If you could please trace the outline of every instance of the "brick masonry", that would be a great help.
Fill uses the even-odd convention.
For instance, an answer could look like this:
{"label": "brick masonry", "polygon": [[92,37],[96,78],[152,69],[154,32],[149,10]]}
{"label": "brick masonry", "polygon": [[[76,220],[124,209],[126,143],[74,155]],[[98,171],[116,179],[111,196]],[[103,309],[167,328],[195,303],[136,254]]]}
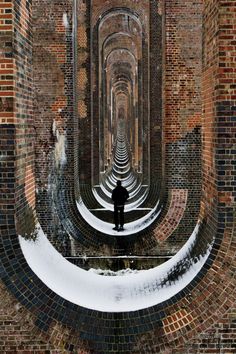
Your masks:
{"label": "brick masonry", "polygon": [[[36,214],[52,242],[64,253],[67,241],[61,216],[65,215],[74,220],[74,229],[87,251],[96,253],[105,245],[110,247],[109,253],[117,247],[116,240],[110,241],[102,235],[89,233],[85,222],[75,218],[72,183],[75,178],[71,172],[76,152],[73,143],[73,96],[71,62],[73,49],[71,43],[72,1],[7,1],[0,0],[1,55],[0,60],[1,87],[0,96],[0,145],[1,149],[0,174],[1,289],[0,314],[0,351],[5,354],[108,353],[235,353],[236,299],[235,286],[236,253],[235,240],[235,157],[236,153],[235,126],[236,97],[235,90],[235,26],[236,20],[235,1],[213,0],[191,2],[186,0],[167,1],[158,8],[160,14],[165,14],[165,19],[162,23],[166,40],[162,47],[163,83],[164,89],[162,122],[157,123],[164,127],[165,159],[165,206],[155,228],[163,224],[177,204],[170,197],[172,188],[189,190],[185,212],[181,211],[181,220],[176,229],[171,222],[169,241],[173,245],[184,242],[196,223],[198,212],[202,223],[198,241],[190,257],[197,257],[203,253],[208,242],[214,241],[214,245],[208,260],[197,276],[186,288],[171,299],[157,306],[138,311],[119,313],[106,313],[85,309],[70,303],[54,293],[41,282],[27,265],[20,249],[17,234],[32,238]],[[88,76],[89,14],[92,2],[80,1],[81,12],[78,18],[83,25],[79,27],[78,66],[78,84],[82,82],[78,111],[81,119],[85,119],[89,111],[89,80],[85,80],[85,70]],[[141,251],[141,245],[150,253],[159,246],[153,241],[154,235],[153,228],[147,230],[145,235],[137,235],[138,241],[130,239],[130,247]],[[107,7],[108,3],[97,2],[91,21],[95,23],[97,18]],[[128,6],[130,2],[113,0],[111,6]],[[52,198],[61,186],[69,188],[56,199]],[[203,53],[199,47],[203,35]],[[64,151],[69,162],[64,165]],[[142,6],[142,1],[136,1],[137,8]],[[35,200],[35,185],[38,192]],[[152,193],[159,189],[156,185]]]}

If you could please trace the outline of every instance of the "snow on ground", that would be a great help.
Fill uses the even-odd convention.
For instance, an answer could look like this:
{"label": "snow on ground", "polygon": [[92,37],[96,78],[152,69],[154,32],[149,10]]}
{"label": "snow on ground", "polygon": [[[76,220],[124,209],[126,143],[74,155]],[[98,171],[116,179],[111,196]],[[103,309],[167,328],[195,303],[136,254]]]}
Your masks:
{"label": "snow on ground", "polygon": [[157,304],[170,298],[184,288],[197,274],[204,264],[210,252],[211,247],[210,244],[204,256],[200,257],[188,267],[178,280],[164,282],[175,266],[180,261],[188,257],[190,249],[194,246],[199,228],[199,223],[187,242],[177,254],[169,260],[160,266],[135,274],[131,274],[124,276],[104,276],[86,271],[74,265],[68,261],[52,246],[39,225],[38,226],[38,235],[36,241],[31,240],[27,240],[20,236],[19,239],[22,251],[28,264],[37,276],[53,291],[65,299],[75,304],[91,309],[108,312],[116,312],[133,311],[146,308]]}
{"label": "snow on ground", "polygon": [[87,271],[100,275],[109,276],[126,276],[132,274],[136,274],[140,272],[144,272],[147,270],[133,270],[129,268],[120,270],[115,272],[108,269],[103,269],[97,268],[99,269],[91,268]]}
{"label": "snow on ground", "polygon": [[[133,234],[139,232],[149,226],[159,214],[161,210],[161,208],[158,212],[156,211],[158,204],[147,214],[141,218],[135,221],[128,223],[126,223],[124,227],[124,231],[120,232],[113,230],[114,225],[110,223],[101,220],[92,214],[84,204],[81,198],[80,199],[77,203],[76,202],[78,210],[86,222],[95,229],[105,234],[111,235],[122,236]],[[125,209],[126,211],[126,207],[125,205]]]}

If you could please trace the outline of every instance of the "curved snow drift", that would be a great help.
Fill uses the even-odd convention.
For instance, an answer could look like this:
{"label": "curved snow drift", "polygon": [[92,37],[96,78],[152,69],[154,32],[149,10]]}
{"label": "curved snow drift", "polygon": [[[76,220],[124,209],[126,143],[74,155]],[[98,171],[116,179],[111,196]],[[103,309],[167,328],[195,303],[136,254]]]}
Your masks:
{"label": "curved snow drift", "polygon": [[[153,221],[157,218],[161,211],[161,209],[158,210],[159,203],[157,203],[155,207],[144,216],[135,221],[130,222],[125,224],[125,230],[121,232],[123,233],[119,233],[113,230],[113,224],[104,221],[93,215],[85,205],[80,197],[79,202],[76,202],[77,208],[80,214],[87,223],[96,230],[97,230],[105,234],[110,235],[122,236],[134,234],[143,230],[153,223]],[[126,204],[125,206],[125,212],[127,209]]]}
{"label": "curved snow drift", "polygon": [[[162,302],[170,298],[187,286],[198,273],[206,261],[213,245],[209,245],[204,255],[192,260],[190,257],[190,251],[194,246],[199,229],[199,224],[197,224],[193,233],[187,242],[177,254],[168,261],[157,267],[139,273],[122,276],[107,277],[86,271],[74,265],[65,259],[51,244],[41,229],[40,225],[37,226],[38,234],[36,241],[27,240],[19,235],[19,240],[22,251],[28,264],[35,274],[53,291],[65,299],[75,304],[94,310],[106,312],[123,312],[134,311],[150,307]],[[181,263],[181,276],[176,275],[173,280],[173,273]]]}

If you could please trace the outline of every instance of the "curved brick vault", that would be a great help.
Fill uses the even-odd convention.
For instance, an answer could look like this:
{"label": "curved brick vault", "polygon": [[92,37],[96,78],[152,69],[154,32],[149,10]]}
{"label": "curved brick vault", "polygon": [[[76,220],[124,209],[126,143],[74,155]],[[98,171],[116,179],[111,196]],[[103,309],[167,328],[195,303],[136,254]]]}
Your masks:
{"label": "curved brick vault", "polygon": [[[0,0],[1,79],[0,106],[0,212],[1,251],[0,353],[235,353],[235,297],[235,160],[236,150],[235,127],[235,2],[219,0],[194,1],[90,0],[39,0],[11,1]],[[100,310],[93,306],[82,306],[65,298],[47,286],[22,251],[19,238],[36,246],[39,241],[37,223],[52,245],[66,260],[68,266],[77,268],[84,272],[91,267],[115,270],[126,268],[143,269],[152,274],[172,264],[158,286],[180,289],[170,297],[159,298],[150,305],[143,305],[136,310]],[[127,226],[145,219],[146,225],[122,236],[112,230],[112,207],[109,196],[117,177],[122,178],[131,194],[126,213]],[[153,293],[153,284],[143,282],[137,292]],[[185,286],[181,288],[186,271],[198,270]],[[80,208],[81,203],[86,213],[91,213],[95,221],[92,225]],[[194,229],[195,235],[194,242],[183,252]],[[106,222],[111,231],[105,233],[99,225]],[[46,253],[42,257],[42,263],[46,261]],[[197,269],[200,260],[204,260]]]}

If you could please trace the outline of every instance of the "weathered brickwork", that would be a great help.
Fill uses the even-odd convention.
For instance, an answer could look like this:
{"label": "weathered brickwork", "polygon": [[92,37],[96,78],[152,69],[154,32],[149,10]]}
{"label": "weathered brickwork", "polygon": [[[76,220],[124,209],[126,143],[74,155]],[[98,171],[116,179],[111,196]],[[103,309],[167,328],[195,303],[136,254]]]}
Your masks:
{"label": "weathered brickwork", "polygon": [[[55,207],[52,195],[55,194],[60,182],[60,177],[65,171],[68,162],[73,160],[73,148],[71,143],[73,127],[73,86],[72,77],[73,73],[72,60],[72,45],[71,41],[72,15],[72,1],[56,1],[52,3],[49,1],[35,1],[32,10],[33,32],[34,43],[33,50],[34,98],[34,106],[36,137],[36,167],[37,201],[38,217],[43,226],[45,231],[56,246],[61,250],[67,249],[67,240],[63,235],[61,228],[61,224],[55,212]],[[73,179],[73,174],[66,174],[67,181]]]}
{"label": "weathered brickwork", "polygon": [[[128,353],[139,354],[236,353],[236,292],[235,281],[236,259],[235,226],[236,170],[236,129],[235,42],[236,2],[223,0],[190,1],[181,0],[157,2],[116,0],[109,1],[35,0],[0,0],[0,215],[0,352],[6,354],[83,354]],[[150,149],[152,157],[150,193],[145,205],[153,205],[157,195],[161,196],[160,215],[156,222],[142,232],[124,237],[106,235],[92,228],[79,214],[74,201],[81,193],[90,207],[97,208],[97,202],[91,192],[91,148],[85,134],[91,134],[92,123],[90,119],[92,91],[98,93],[98,88],[91,87],[91,64],[98,64],[98,57],[91,58],[91,47],[96,48],[96,36],[92,37],[90,32],[102,15],[112,7],[129,8],[140,14],[150,46],[150,68],[152,75],[143,87],[147,90],[142,97],[151,98],[143,105],[150,103]],[[29,267],[19,244],[18,233],[27,238],[34,238],[35,222],[39,220],[43,229],[56,248],[65,256],[81,254],[94,255],[160,255],[177,252],[187,239],[197,222],[198,217],[202,223],[190,253],[178,263],[165,281],[170,283],[177,282],[191,262],[195,263],[209,251],[209,256],[199,272],[184,289],[162,303],[138,311],[105,312],[84,308],[66,300],[47,287]],[[78,5],[77,27],[73,27],[73,12]],[[156,166],[160,157],[160,166]]]}
{"label": "weathered brickwork", "polygon": [[34,148],[34,140],[35,134],[33,118],[32,63],[32,38],[31,15],[31,1],[26,1],[22,2],[14,2],[14,25],[13,52],[16,69],[15,78],[15,110],[16,118],[15,122],[16,132],[16,146],[15,153],[17,157],[15,166],[16,170],[15,176],[16,178],[16,208],[17,226],[19,234],[28,234],[31,232],[30,227],[34,230],[35,206],[35,201]]}
{"label": "weathered brickwork", "polygon": [[164,102],[165,106],[164,125],[164,132],[166,148],[165,157],[166,183],[171,188],[179,187],[180,188],[189,188],[188,203],[184,220],[184,227],[177,231],[176,238],[180,240],[190,234],[196,222],[198,216],[201,193],[201,119],[202,112],[201,101],[202,46],[202,1],[165,1],[165,28],[164,26],[165,39],[164,80]]}
{"label": "weathered brickwork", "polygon": [[0,123],[13,123],[14,109],[13,110],[14,101],[14,91],[13,87],[14,81],[13,74],[14,76],[14,65],[12,49],[13,44],[12,41],[12,31],[13,27],[12,20],[12,4],[2,1],[0,4],[1,18],[1,22],[0,26],[1,32],[1,49],[0,78],[1,82],[0,103]]}
{"label": "weathered brickwork", "polygon": [[172,190],[171,193],[171,199],[167,214],[160,224],[156,229],[156,231],[155,235],[159,242],[161,243],[163,242],[172,234],[179,224],[183,216],[186,207],[188,196],[187,190]]}
{"label": "weathered brickwork", "polygon": [[91,103],[91,89],[90,85],[91,77],[90,70],[91,72],[90,63],[91,61],[90,44],[91,31],[90,26],[90,6],[89,2],[82,2],[77,5],[79,14],[77,28],[77,49],[78,47],[76,62],[77,60],[77,90],[78,112],[78,130],[79,134],[78,145],[78,159],[79,163],[78,168],[78,178],[81,185],[91,184],[92,173],[91,168],[91,162],[88,156],[91,156]]}
{"label": "weathered brickwork", "polygon": [[15,93],[14,94],[15,66],[13,56],[13,17],[12,13],[13,9],[12,3],[7,3],[1,0],[0,5],[1,22],[0,23],[1,32],[0,30],[1,53],[0,58],[0,78],[1,82],[0,101],[0,137],[1,164],[0,179],[0,188],[1,212],[0,225],[1,235],[5,236],[14,225],[15,183],[14,171],[15,169],[14,153],[15,131],[14,121],[15,121],[14,105],[15,103],[14,99]]}

